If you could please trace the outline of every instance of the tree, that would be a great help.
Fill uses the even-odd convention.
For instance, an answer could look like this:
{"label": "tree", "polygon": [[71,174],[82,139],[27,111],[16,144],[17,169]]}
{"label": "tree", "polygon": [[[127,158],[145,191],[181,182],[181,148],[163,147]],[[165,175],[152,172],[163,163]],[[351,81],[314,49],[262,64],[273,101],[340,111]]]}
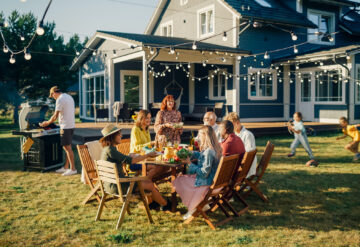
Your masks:
{"label": "tree", "polygon": [[[14,106],[14,122],[17,122],[17,113],[18,107],[22,100],[29,100],[43,98],[47,97],[49,90],[52,86],[56,85],[65,90],[69,86],[77,81],[77,76],[75,72],[70,72],[69,68],[75,56],[75,49],[80,50],[82,46],[78,34],[71,37],[68,43],[64,45],[64,40],[62,36],[58,36],[54,31],[55,23],[44,23],[45,34],[42,36],[36,36],[28,50],[32,56],[30,60],[24,60],[24,53],[14,56],[16,60],[15,64],[10,64],[9,61],[11,53],[0,52],[0,82],[4,84],[2,88],[9,89],[9,93],[17,95],[0,99]],[[8,28],[2,28],[3,34],[6,41],[6,45],[13,51],[21,51],[29,42],[35,32],[37,25],[37,20],[32,13],[20,15],[17,11],[13,11],[7,19],[9,24]],[[5,20],[3,13],[0,11],[0,23]],[[53,53],[49,53],[49,46],[53,49]],[[20,40],[20,36],[25,37],[24,41]]]}

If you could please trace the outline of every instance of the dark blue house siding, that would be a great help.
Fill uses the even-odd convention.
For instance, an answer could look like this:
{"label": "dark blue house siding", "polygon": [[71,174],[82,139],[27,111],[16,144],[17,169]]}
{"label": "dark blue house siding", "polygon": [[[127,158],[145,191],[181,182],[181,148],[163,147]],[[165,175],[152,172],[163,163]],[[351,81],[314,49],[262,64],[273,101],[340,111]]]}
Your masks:
{"label": "dark blue house siding", "polygon": [[314,114],[315,118],[319,118],[320,112],[320,110],[348,110],[347,105],[315,105],[314,108]]}
{"label": "dark blue house siding", "polygon": [[283,105],[253,105],[249,104],[251,105],[241,105],[240,108],[240,118],[281,118],[284,116],[283,111]]}
{"label": "dark blue house siding", "polygon": [[121,84],[120,71],[123,70],[137,70],[142,71],[142,61],[137,61],[133,60],[135,61],[128,61],[114,64],[114,88],[115,92],[114,93],[114,97],[115,101],[120,101],[120,94]]}

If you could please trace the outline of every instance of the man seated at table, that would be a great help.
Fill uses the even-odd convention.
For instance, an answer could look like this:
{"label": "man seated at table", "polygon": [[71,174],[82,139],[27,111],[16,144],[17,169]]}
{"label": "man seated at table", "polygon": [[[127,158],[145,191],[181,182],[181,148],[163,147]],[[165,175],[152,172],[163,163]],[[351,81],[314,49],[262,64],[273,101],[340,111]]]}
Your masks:
{"label": "man seated at table", "polygon": [[223,120],[219,125],[219,133],[222,139],[223,140],[221,144],[222,150],[222,154],[223,156],[227,156],[237,154],[240,154],[239,163],[241,163],[243,156],[245,152],[245,148],[243,143],[240,137],[236,136],[234,132],[234,127],[231,121],[227,120]]}
{"label": "man seated at table", "polygon": [[[220,136],[218,127],[219,127],[216,122],[217,117],[215,113],[211,111],[207,112],[206,112],[203,119],[204,126],[207,125],[211,126],[215,132],[215,134],[219,142],[220,142],[221,138]],[[195,139],[198,143],[200,140],[199,135],[197,135]]]}

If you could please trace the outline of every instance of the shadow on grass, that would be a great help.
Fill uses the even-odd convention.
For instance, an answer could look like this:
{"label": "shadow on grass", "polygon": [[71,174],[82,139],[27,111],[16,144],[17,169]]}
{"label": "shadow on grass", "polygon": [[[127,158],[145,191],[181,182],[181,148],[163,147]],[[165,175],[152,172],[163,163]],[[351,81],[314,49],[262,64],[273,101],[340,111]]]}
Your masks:
{"label": "shadow on grass", "polygon": [[[350,230],[360,230],[360,200],[359,196],[360,188],[360,174],[337,174],[331,173],[311,174],[305,171],[293,171],[286,174],[272,173],[266,174],[266,180],[268,184],[261,184],[261,190],[270,198],[270,203],[263,203],[254,192],[246,200],[250,206],[249,211],[240,217],[235,219],[221,228],[250,229],[278,228],[291,229],[304,229],[313,231]],[[209,216],[218,220],[224,217],[218,213]],[[236,202],[233,204],[237,207],[240,205]]]}

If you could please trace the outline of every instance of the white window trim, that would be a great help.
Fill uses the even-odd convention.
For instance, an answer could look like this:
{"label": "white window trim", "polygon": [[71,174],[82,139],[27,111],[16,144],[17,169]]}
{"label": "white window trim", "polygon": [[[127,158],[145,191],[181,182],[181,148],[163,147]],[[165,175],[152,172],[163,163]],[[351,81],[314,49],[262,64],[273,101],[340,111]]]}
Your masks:
{"label": "white window trim", "polygon": [[81,108],[82,106],[83,111],[82,118],[88,120],[93,120],[96,118],[94,117],[88,117],[86,114],[86,110],[87,92],[85,82],[86,84],[86,79],[95,78],[93,77],[103,76],[104,78],[104,106],[108,105],[105,103],[106,95],[105,82],[106,74],[104,69],[103,71],[101,71],[93,73],[88,73],[82,76],[82,84],[83,86],[82,95],[79,107]]}
{"label": "white window trim", "polygon": [[[334,32],[335,30],[335,13],[323,11],[312,9],[308,9],[307,13],[307,17],[309,17],[309,13],[310,14],[327,15],[331,16],[331,22],[330,33]],[[309,43],[325,45],[334,45],[336,40],[336,39],[335,35],[331,34],[334,39],[334,41],[332,42],[326,42],[318,40],[311,40],[309,36],[310,36],[310,28],[308,30],[307,40]],[[318,25],[317,23],[316,25]]]}
{"label": "white window trim", "polygon": [[[346,84],[344,80],[346,76],[345,70],[340,67],[341,66],[335,65],[331,65],[329,66],[325,66],[309,68],[298,70],[297,69],[296,73],[300,72],[304,73],[308,72],[312,72],[311,81],[312,84],[314,84],[314,88],[313,86],[311,91],[312,97],[311,103],[312,101],[314,105],[345,105],[346,95]],[[325,71],[323,70],[341,70],[341,74],[343,79],[342,84],[342,101],[316,101],[316,83],[315,72],[321,71]],[[296,79],[298,79],[298,76],[296,76]]]}
{"label": "white window trim", "polygon": [[358,83],[360,83],[360,64],[356,64],[355,67],[355,77],[354,75],[355,81],[355,102],[356,104],[360,104],[360,99],[357,98],[358,92],[360,88],[360,84],[358,88],[357,82]]}
{"label": "white window trim", "polygon": [[[272,69],[253,68],[252,69],[248,69],[248,99],[251,100],[276,100],[277,98],[277,74],[276,70]],[[250,86],[251,78],[251,73],[256,74],[256,80],[260,79],[259,78],[257,74],[258,71],[265,72],[263,73],[267,73],[271,72],[273,76],[272,82],[273,84],[273,91],[272,96],[251,96],[251,90]],[[259,85],[259,83],[256,84]]]}
{"label": "white window trim", "polygon": [[[212,35],[215,34],[215,5],[213,4],[198,10],[197,13],[197,34],[198,38],[204,38]],[[201,18],[200,16],[202,13],[210,11],[211,9],[213,12],[213,31],[211,33],[201,34]]]}
{"label": "white window trim", "polygon": [[187,4],[188,2],[188,0],[180,0],[180,6],[183,6]]}
{"label": "white window trim", "polygon": [[124,76],[130,75],[131,76],[139,76],[139,104],[140,108],[142,107],[143,103],[143,72],[140,70],[121,70],[120,73],[120,102],[125,102],[124,87]]}
{"label": "white window trim", "polygon": [[[170,21],[165,22],[160,25],[160,34],[161,36],[173,37],[174,31],[173,26],[174,28],[173,21],[174,20],[170,20]],[[170,36],[166,35],[168,34],[164,35],[163,31],[163,27],[167,27],[167,30],[170,25],[171,27],[171,32]]]}
{"label": "white window trim", "polygon": [[215,97],[213,93],[213,83],[214,81],[211,75],[218,76],[222,74],[223,74],[223,72],[227,73],[227,69],[220,69],[215,75],[214,71],[216,70],[213,70],[209,71],[210,80],[209,81],[209,99],[212,100],[224,100],[226,99],[228,79],[226,79],[226,75],[224,75],[225,77],[225,96],[217,96]]}

